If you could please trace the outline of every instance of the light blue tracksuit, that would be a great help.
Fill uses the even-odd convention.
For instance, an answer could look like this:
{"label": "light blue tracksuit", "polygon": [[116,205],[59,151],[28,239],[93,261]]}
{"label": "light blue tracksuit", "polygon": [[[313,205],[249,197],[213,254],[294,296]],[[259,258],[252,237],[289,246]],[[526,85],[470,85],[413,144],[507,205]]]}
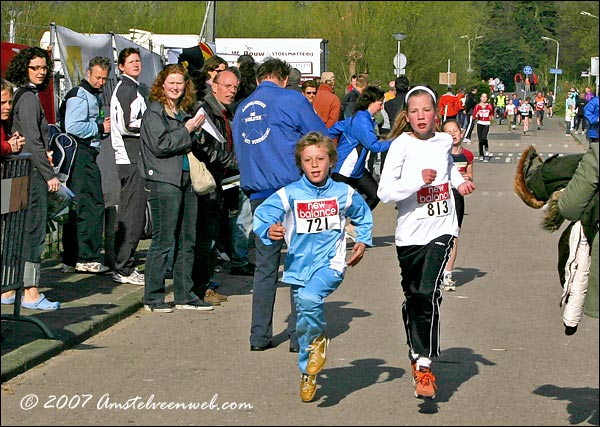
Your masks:
{"label": "light blue tracksuit", "polygon": [[373,223],[371,211],[361,195],[345,183],[336,182],[329,178],[323,187],[316,187],[304,175],[301,179],[282,188],[265,200],[254,212],[254,232],[266,246],[275,243],[269,237],[268,232],[271,225],[281,222],[286,229],[285,238],[288,249],[285,261],[282,282],[292,285],[298,314],[296,326],[300,351],[298,365],[301,372],[305,374],[309,354],[307,349],[311,342],[327,330],[324,315],[324,299],[338,287],[343,279],[346,266],[346,240],[345,229],[346,217],[350,218],[357,231],[356,242],[371,246],[372,242],[371,232]]}

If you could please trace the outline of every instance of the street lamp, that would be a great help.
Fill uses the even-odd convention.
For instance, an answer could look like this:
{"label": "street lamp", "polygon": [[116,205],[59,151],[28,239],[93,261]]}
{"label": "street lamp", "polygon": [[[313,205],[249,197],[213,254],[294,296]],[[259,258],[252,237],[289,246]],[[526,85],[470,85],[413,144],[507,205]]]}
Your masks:
{"label": "street lamp", "polygon": [[469,78],[469,73],[473,71],[471,67],[471,41],[474,40],[483,38],[485,36],[477,36],[473,38],[469,38],[469,36],[468,35],[464,35],[459,38],[468,38],[468,64],[467,73]]}
{"label": "street lamp", "polygon": [[552,38],[544,36],[541,36],[542,39],[548,41],[553,41],[555,42],[557,47],[556,50],[556,54],[555,71],[554,76],[555,74],[554,85],[554,93],[553,93],[556,100],[557,92],[558,65],[559,55],[559,42],[556,40]]}
{"label": "street lamp", "polygon": [[10,8],[12,9],[9,9],[10,20],[9,25],[9,42],[14,43],[15,43],[15,35],[16,31],[15,24],[16,18],[20,16],[23,12]]}
{"label": "street lamp", "polygon": [[580,11],[580,14],[586,16],[593,17],[591,18],[599,19],[599,17],[592,14],[588,12],[584,11]]}
{"label": "street lamp", "polygon": [[407,34],[401,33],[396,33],[392,35],[397,42],[397,54],[394,60],[395,70],[395,74],[397,78],[402,74],[404,74],[403,70],[406,64],[406,60],[405,56],[401,55],[400,46],[400,41],[405,39],[407,36]]}

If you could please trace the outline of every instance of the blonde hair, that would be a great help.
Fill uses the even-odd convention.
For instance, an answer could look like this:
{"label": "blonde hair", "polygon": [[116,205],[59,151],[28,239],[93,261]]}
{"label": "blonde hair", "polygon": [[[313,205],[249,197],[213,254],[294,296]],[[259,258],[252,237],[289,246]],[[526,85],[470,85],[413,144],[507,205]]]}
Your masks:
{"label": "blonde hair", "polygon": [[302,174],[302,162],[301,157],[303,150],[310,146],[321,146],[326,148],[331,166],[334,166],[338,158],[337,150],[332,139],[318,132],[309,132],[298,141],[295,148],[295,158],[296,164]]}
{"label": "blonde hair", "polygon": [[0,91],[7,91],[12,95],[14,91],[15,86],[9,81],[3,78],[1,80],[1,87]]}

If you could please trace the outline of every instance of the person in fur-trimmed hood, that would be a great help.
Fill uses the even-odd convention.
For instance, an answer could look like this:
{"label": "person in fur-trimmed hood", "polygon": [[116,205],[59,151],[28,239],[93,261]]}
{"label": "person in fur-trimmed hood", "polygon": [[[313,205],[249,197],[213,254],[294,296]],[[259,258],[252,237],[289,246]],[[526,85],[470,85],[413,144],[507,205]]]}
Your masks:
{"label": "person in fur-trimmed hood", "polygon": [[[594,242],[598,224],[598,179],[596,174],[595,185],[595,195],[590,195],[591,200],[576,213],[572,212],[567,217],[563,216],[562,211],[559,207],[561,196],[573,179],[584,155],[578,154],[562,156],[554,155],[544,161],[532,145],[524,150],[518,165],[514,183],[515,193],[529,206],[536,209],[543,208],[545,214],[542,227],[551,232],[558,230],[566,218],[572,221],[562,233],[559,242],[558,270],[563,292],[559,306],[564,306],[563,321],[567,336],[575,333],[584,311],[584,299],[585,301],[585,314],[594,317],[598,317],[597,291],[598,287],[597,258],[593,264],[590,254],[590,243]],[[595,316],[592,304],[588,310],[588,300],[592,301],[595,292]],[[589,277],[590,266],[597,272]],[[597,239],[594,243],[597,257]],[[595,160],[597,174],[597,156]],[[573,193],[571,188],[567,194]]]}

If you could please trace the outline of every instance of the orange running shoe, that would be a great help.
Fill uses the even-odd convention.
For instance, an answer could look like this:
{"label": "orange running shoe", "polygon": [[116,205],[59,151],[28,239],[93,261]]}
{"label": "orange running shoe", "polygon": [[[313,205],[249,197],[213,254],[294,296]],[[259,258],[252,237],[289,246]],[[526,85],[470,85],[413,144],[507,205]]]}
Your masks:
{"label": "orange running shoe", "polygon": [[430,368],[424,367],[420,367],[416,372],[414,377],[415,381],[415,397],[424,397],[433,399],[436,395],[437,384],[436,383],[436,379]]}

